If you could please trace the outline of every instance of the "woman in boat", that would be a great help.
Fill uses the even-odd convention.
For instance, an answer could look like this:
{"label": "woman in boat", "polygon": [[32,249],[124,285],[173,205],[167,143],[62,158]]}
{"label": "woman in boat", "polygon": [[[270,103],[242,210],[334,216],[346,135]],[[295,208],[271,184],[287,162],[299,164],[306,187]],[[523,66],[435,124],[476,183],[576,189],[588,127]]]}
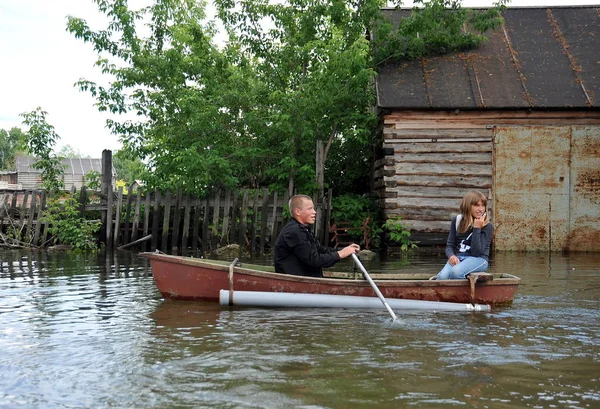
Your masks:
{"label": "woman in boat", "polygon": [[352,244],[342,249],[336,249],[319,245],[310,227],[315,223],[316,213],[312,199],[305,195],[294,195],[289,202],[289,209],[293,217],[282,230],[276,242],[274,250],[274,263],[275,271],[279,273],[316,277],[323,277],[323,268],[332,266],[342,259],[351,255],[359,253],[360,247],[356,244]]}
{"label": "woman in boat", "polygon": [[460,214],[452,219],[445,252],[448,260],[442,270],[431,279],[441,280],[466,278],[471,272],[481,272],[487,270],[489,261],[489,255],[493,229],[487,210],[487,198],[483,193],[475,190],[469,192],[463,197],[460,207]]}

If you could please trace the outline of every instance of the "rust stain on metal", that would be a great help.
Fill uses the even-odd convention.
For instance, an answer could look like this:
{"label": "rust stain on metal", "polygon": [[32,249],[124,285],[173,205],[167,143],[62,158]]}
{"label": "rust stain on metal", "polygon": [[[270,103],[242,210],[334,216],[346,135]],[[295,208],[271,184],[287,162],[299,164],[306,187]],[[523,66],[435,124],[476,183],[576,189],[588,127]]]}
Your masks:
{"label": "rust stain on metal", "polygon": [[600,158],[600,138],[594,137],[590,134],[586,134],[582,139],[581,143],[585,148],[586,154],[590,157]]}
{"label": "rust stain on metal", "polygon": [[547,232],[546,228],[542,227],[538,227],[534,229],[532,233],[533,235],[540,239],[544,239],[546,236]]}
{"label": "rust stain on metal", "polygon": [[600,194],[600,170],[586,170],[579,173],[577,179],[575,187],[575,192],[580,192],[586,194],[592,194],[596,195]]}
{"label": "rust stain on metal", "polygon": [[564,251],[593,251],[597,252],[600,251],[600,230],[590,229],[588,225],[580,228],[573,229],[569,234],[567,240],[567,245]]}

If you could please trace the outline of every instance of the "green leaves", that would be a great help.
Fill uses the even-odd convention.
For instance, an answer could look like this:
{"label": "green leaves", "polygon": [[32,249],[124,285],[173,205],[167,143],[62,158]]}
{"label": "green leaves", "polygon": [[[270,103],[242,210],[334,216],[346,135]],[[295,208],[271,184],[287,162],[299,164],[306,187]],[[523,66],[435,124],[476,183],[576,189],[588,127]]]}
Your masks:
{"label": "green leaves", "polygon": [[25,135],[21,129],[17,127],[14,127],[9,130],[0,129],[0,169],[10,169],[14,168],[15,157],[18,151],[26,150],[26,140]]}
{"label": "green leaves", "polygon": [[48,224],[48,229],[55,242],[73,246],[74,249],[83,250],[92,250],[98,248],[94,235],[100,229],[100,222],[92,222],[81,217],[78,210],[79,203],[73,198],[69,196],[61,198],[61,190],[65,188],[62,178],[64,170],[60,157],[52,153],[53,148],[59,137],[52,126],[46,121],[47,112],[38,107],[36,110],[20,115],[24,118],[23,122],[29,128],[25,135],[29,151],[38,159],[32,166],[42,171],[41,176],[42,184],[50,196],[47,203],[48,207],[43,213],[42,220]]}
{"label": "green leaves", "polygon": [[54,145],[60,137],[56,133],[53,126],[46,121],[47,112],[38,107],[37,109],[28,113],[20,114],[24,118],[23,123],[29,128],[25,135],[27,142],[28,149],[38,160],[33,165],[34,168],[41,170],[41,178],[43,186],[50,192],[55,192],[64,188],[64,184],[62,180],[62,176],[64,172],[60,157],[52,153]]}
{"label": "green leaves", "polygon": [[[99,52],[97,65],[113,78],[108,87],[83,79],[76,85],[96,97],[98,109],[118,114],[133,112],[138,115],[138,120],[109,120],[110,130],[121,136],[125,149],[148,165],[148,186],[175,189],[182,188],[191,193],[200,193],[211,187],[257,187],[286,188],[291,178],[299,190],[314,189],[316,140],[328,141],[329,152],[338,149],[343,142],[357,138],[363,143],[368,143],[368,129],[374,122],[367,108],[374,101],[371,83],[374,72],[367,67],[369,47],[364,37],[364,1],[318,0],[294,0],[275,4],[266,0],[233,2],[221,0],[215,2],[218,14],[229,36],[229,42],[218,46],[213,43],[215,23],[204,21],[203,5],[191,0],[158,0],[153,6],[135,11],[128,8],[123,0],[94,0],[111,22],[105,30],[91,31],[85,21],[70,16],[67,30],[91,45]],[[142,21],[149,22],[150,36],[143,38],[137,26]],[[339,172],[328,172],[330,185]]]}
{"label": "green leaves", "polygon": [[389,233],[390,238],[392,242],[399,244],[402,251],[406,251],[417,247],[417,244],[411,240],[411,232],[403,226],[400,217],[393,217],[388,219],[387,219],[383,226]]}
{"label": "green leaves", "polygon": [[477,47],[487,38],[481,34],[499,26],[502,22],[500,12],[508,0],[500,0],[492,7],[486,10],[470,10],[462,7],[462,0],[415,0],[415,6],[410,15],[400,20],[396,28],[389,21],[380,21],[374,28],[374,64],[378,65],[389,60],[410,60],[431,55],[443,54]]}
{"label": "green leaves", "polygon": [[[212,187],[268,187],[281,190],[289,188],[310,193],[316,188],[315,169],[324,171],[324,186],[334,187],[334,195],[349,192],[363,193],[368,187],[370,152],[376,121],[371,108],[375,102],[373,83],[377,64],[389,58],[407,59],[476,46],[483,38],[472,30],[485,31],[498,23],[499,14],[493,11],[476,13],[461,8],[459,0],[433,0],[425,2],[396,28],[385,22],[377,23],[384,2],[379,0],[289,0],[278,2],[263,0],[215,0],[216,13],[228,37],[225,44],[214,44],[216,22],[206,21],[203,3],[190,0],[156,0],[152,6],[136,10],[129,8],[125,0],[93,0],[110,21],[106,29],[93,31],[82,18],[69,17],[67,29],[77,37],[92,45],[98,53],[97,65],[111,78],[108,86],[84,79],[76,85],[96,97],[98,109],[116,114],[130,114],[124,119],[112,119],[107,123],[112,132],[119,135],[125,150],[145,164],[149,188],[183,189],[189,193],[201,193]],[[325,146],[321,162],[315,166],[317,140]],[[367,41],[366,34],[375,29],[375,44]]]}
{"label": "green leaves", "polygon": [[[325,156],[345,141],[371,132],[360,132],[369,128],[375,122],[368,119],[373,117],[366,109],[375,101],[371,86],[374,73],[368,66],[369,47],[364,37],[365,29],[358,18],[361,2],[295,0],[276,4],[267,2],[246,1],[238,2],[234,10],[230,2],[217,1],[216,5],[230,35],[230,41],[236,41],[242,53],[256,62],[254,69],[258,81],[268,90],[266,104],[259,108],[269,120],[268,129],[264,127],[257,142],[267,150],[277,148],[280,159],[272,164],[268,174],[276,176],[270,185],[285,187],[279,183],[291,175],[299,190],[310,191],[314,186],[314,160],[317,140],[327,141],[328,147]],[[328,173],[328,184],[332,185],[340,170]]]}
{"label": "green leaves", "polygon": [[78,201],[71,197],[61,199],[57,197],[53,197],[48,200],[48,207],[43,213],[40,221],[47,223],[49,233],[52,234],[53,242],[71,246],[74,250],[87,251],[93,251],[98,249],[97,239],[95,239],[95,234],[100,228],[102,224],[98,221],[87,220],[79,216]]}

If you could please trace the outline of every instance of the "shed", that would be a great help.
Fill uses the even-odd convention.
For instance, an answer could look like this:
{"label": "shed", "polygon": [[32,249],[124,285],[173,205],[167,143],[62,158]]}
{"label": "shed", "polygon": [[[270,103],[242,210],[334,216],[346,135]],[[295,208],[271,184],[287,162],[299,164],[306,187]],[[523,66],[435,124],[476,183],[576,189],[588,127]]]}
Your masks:
{"label": "shed", "polygon": [[[495,229],[495,248],[501,250],[600,251],[600,7],[516,7],[503,10],[503,26],[487,35],[488,41],[475,50],[404,62],[391,62],[380,68],[376,83],[377,107],[383,130],[375,163],[374,180],[386,218],[398,216],[421,244],[444,244],[450,225],[450,218],[457,213],[461,197],[470,189],[477,189],[487,194]],[[383,9],[384,18],[397,22],[407,10]]]}
{"label": "shed", "polygon": [[[71,190],[73,186],[78,189],[87,184],[86,181],[86,174],[91,171],[96,171],[102,174],[102,160],[94,158],[65,158],[61,162],[64,169],[63,180],[66,190]],[[24,189],[32,189],[41,186],[41,170],[33,168],[33,164],[39,160],[32,156],[18,156],[15,158],[17,178],[17,183],[21,184]],[[113,167],[112,172],[112,185],[114,189],[116,172]]]}

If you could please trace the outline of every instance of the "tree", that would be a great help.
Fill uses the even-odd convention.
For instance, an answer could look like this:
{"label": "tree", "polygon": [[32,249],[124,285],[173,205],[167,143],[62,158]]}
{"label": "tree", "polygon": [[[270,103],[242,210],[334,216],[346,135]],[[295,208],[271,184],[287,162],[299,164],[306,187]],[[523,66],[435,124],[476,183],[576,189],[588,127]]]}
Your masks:
{"label": "tree", "polygon": [[15,164],[15,156],[20,152],[26,151],[25,142],[25,135],[21,129],[17,127],[13,127],[8,131],[0,128],[0,169],[13,169]]}
{"label": "tree", "polygon": [[89,158],[89,154],[88,156],[84,156],[81,152],[70,145],[66,145],[62,146],[60,150],[57,152],[57,156],[64,158]]}
{"label": "tree", "polygon": [[[365,27],[379,12],[380,1],[310,0],[296,0],[274,3],[266,1],[242,1],[234,3],[226,0],[216,0],[219,15],[229,33],[230,43],[239,43],[240,53],[256,61],[256,77],[263,83],[264,92],[262,116],[268,119],[268,126],[257,130],[264,148],[278,146],[278,158],[268,171],[275,181],[287,180],[287,188],[292,193],[296,185],[300,190],[310,192],[325,187],[315,185],[315,173],[324,173],[331,149],[338,150],[348,141],[358,141],[360,146],[368,146],[375,117],[368,109],[374,102],[372,83],[375,72],[368,66],[369,44],[365,37]],[[328,184],[345,176],[340,168],[328,173]],[[323,141],[324,147],[319,163],[315,164],[317,141]]]}
{"label": "tree", "polygon": [[[369,15],[359,1],[349,3],[339,0],[324,2],[301,0],[278,5],[260,1],[243,1],[240,13],[219,0],[217,5],[230,35],[229,43],[221,50],[210,41],[215,31],[210,23],[203,24],[203,9],[193,1],[162,0],[150,7],[134,12],[116,1],[97,1],[101,11],[112,19],[108,30],[92,31],[83,20],[70,17],[68,28],[75,36],[93,44],[100,53],[108,53],[121,62],[121,66],[102,58],[97,63],[116,78],[107,89],[84,79],[78,85],[96,96],[99,109],[121,114],[131,109],[149,120],[137,122],[110,122],[110,130],[122,136],[123,148],[143,159],[151,170],[149,183],[196,192],[215,186],[297,186],[303,190],[315,187],[315,141],[322,140],[326,142],[325,159],[331,148],[356,138],[368,141],[374,118],[366,109],[373,101],[373,92],[370,86],[374,72],[366,66],[369,49],[362,26]],[[135,24],[144,14],[150,16],[152,35],[148,38],[138,38]],[[271,15],[275,28],[270,30],[257,26],[258,20]]]}
{"label": "tree", "polygon": [[50,192],[56,193],[65,187],[62,178],[65,169],[61,163],[61,158],[53,153],[53,148],[57,141],[60,137],[56,134],[54,126],[50,125],[46,120],[47,112],[38,107],[33,111],[21,114],[24,119],[23,122],[29,128],[25,135],[29,152],[35,156],[37,160],[32,166],[36,169],[41,170],[41,177],[43,186]]}
{"label": "tree", "polygon": [[[78,82],[79,88],[96,96],[98,109],[118,114],[134,112],[140,120],[109,121],[110,131],[121,136],[124,151],[146,164],[148,186],[183,190],[198,193],[214,187],[258,187],[267,185],[281,190],[313,192],[328,185],[363,192],[369,167],[376,119],[370,108],[374,103],[373,79],[378,65],[387,59],[405,59],[475,46],[483,37],[462,28],[467,22],[478,32],[498,24],[498,13],[464,11],[459,0],[424,0],[397,29],[379,19],[383,0],[290,0],[275,2],[264,0],[215,0],[217,14],[228,35],[228,42],[220,48],[214,44],[215,24],[205,20],[203,4],[192,0],[156,0],[154,5],[138,10],[129,9],[125,0],[93,0],[110,21],[107,29],[93,31],[83,19],[68,17],[68,30],[78,38],[91,44],[99,55],[97,65],[113,79],[107,88],[85,79]],[[149,21],[150,36],[138,36],[138,23]],[[377,31],[375,44],[367,41],[366,32]],[[324,147],[315,164],[318,141]],[[316,174],[324,175],[317,185]]]}
{"label": "tree", "polygon": [[[190,0],[169,0],[157,1],[154,6],[135,11],[128,9],[120,0],[97,1],[99,9],[111,19],[109,29],[93,32],[84,20],[69,16],[68,28],[75,36],[93,44],[100,54],[108,53],[112,61],[99,57],[97,64],[116,79],[106,88],[84,79],[78,83],[81,89],[89,91],[96,97],[99,110],[117,113],[135,112],[141,119],[137,122],[109,120],[110,131],[121,136],[124,151],[135,157],[143,159],[149,169],[147,182],[150,187],[178,189],[199,193],[214,185],[235,185],[238,163],[230,159],[234,152],[242,151],[245,142],[234,134],[231,105],[224,100],[233,94],[230,87],[237,85],[243,87],[244,75],[240,74],[244,68],[237,68],[228,61],[226,53],[221,53],[211,42],[214,32],[210,25],[201,25],[205,14],[202,5]],[[149,16],[151,33],[150,38],[138,38],[135,24],[145,15]],[[241,78],[236,85],[231,77]]]}
{"label": "tree", "polygon": [[100,229],[100,223],[84,219],[78,209],[79,203],[72,197],[60,198],[60,191],[65,188],[62,178],[64,170],[60,157],[53,153],[53,148],[60,137],[56,133],[53,126],[46,121],[47,112],[38,107],[36,110],[20,115],[24,118],[23,123],[29,128],[25,135],[29,151],[38,159],[32,166],[42,171],[41,176],[42,184],[48,191],[47,207],[43,212],[40,221],[45,222],[54,242],[69,245],[78,250],[95,250],[97,246],[94,234]]}
{"label": "tree", "polygon": [[144,163],[138,158],[134,158],[127,150],[119,150],[114,153],[113,158],[113,166],[115,169],[117,179],[125,181],[127,186],[139,179],[144,180],[148,178]]}

